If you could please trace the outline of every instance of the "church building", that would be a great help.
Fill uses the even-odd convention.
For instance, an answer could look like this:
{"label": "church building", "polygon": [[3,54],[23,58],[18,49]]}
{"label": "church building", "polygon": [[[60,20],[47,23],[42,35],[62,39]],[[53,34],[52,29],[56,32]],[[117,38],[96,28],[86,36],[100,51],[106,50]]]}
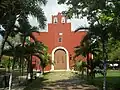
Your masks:
{"label": "church building", "polygon": [[[55,63],[53,64],[49,65],[44,69],[47,71],[64,70],[71,70],[73,67],[75,63],[74,59],[73,61],[73,56],[75,55],[74,51],[74,47],[75,47],[79,45],[81,40],[83,39],[86,34],[86,31],[85,30],[81,30],[81,31],[75,33],[74,30],[71,30],[71,23],[68,23],[66,17],[60,13],[57,14],[59,15],[55,15],[53,16],[52,14],[52,22],[48,24],[48,32],[40,32],[40,34],[36,33],[34,33],[36,38],[37,38],[38,41],[43,42],[47,47],[48,45],[49,52],[51,55],[51,59],[52,63]],[[35,67],[38,69],[39,66]]]}

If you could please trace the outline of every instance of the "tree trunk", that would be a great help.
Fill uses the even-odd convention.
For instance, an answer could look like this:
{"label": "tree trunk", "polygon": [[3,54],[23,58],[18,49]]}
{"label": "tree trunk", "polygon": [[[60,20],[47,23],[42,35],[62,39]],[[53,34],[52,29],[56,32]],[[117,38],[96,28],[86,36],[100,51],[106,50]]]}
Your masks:
{"label": "tree trunk", "polygon": [[102,46],[103,50],[103,56],[104,64],[103,62],[104,73],[104,77],[103,86],[103,90],[106,90],[107,86],[106,85],[106,69],[107,71],[106,66],[107,68],[106,62],[108,57],[107,56],[107,39],[106,42],[103,38],[103,48]]}
{"label": "tree trunk", "polygon": [[81,79],[84,79],[84,66],[82,70],[82,75]]}
{"label": "tree trunk", "polygon": [[8,21],[10,22],[7,22],[7,26],[5,30],[5,34],[4,34],[3,38],[0,49],[0,62],[2,57],[4,47],[5,45],[5,43],[9,35],[10,34],[13,27],[15,23],[16,19],[16,15],[12,16],[10,12],[9,16],[9,20]]}
{"label": "tree trunk", "polygon": [[0,62],[3,54],[3,50],[5,45],[5,41],[6,42],[8,37],[10,33],[11,32],[5,32],[1,45],[0,50]]}
{"label": "tree trunk", "polygon": [[28,78],[29,80],[29,76],[30,74],[30,78],[31,82],[33,78],[33,73],[32,60],[32,55],[30,55],[30,58],[28,64]]}
{"label": "tree trunk", "polygon": [[40,73],[44,74],[44,67],[42,67],[42,72]]}
{"label": "tree trunk", "polygon": [[89,52],[87,55],[87,79],[89,79]]}
{"label": "tree trunk", "polygon": [[28,79],[29,67],[30,57],[28,57],[30,56],[26,57],[27,61],[27,78],[25,79],[29,80]]}
{"label": "tree trunk", "polygon": [[93,71],[94,67],[93,62],[93,60],[90,60],[91,72],[91,78],[93,79],[95,77],[95,73]]}
{"label": "tree trunk", "polygon": [[[21,62],[22,65],[21,66],[22,71],[21,69],[22,73],[22,77],[24,73],[24,64],[23,66],[24,62],[24,55],[22,53]],[[26,38],[25,34],[23,40],[22,44],[22,48],[24,48]]]}
{"label": "tree trunk", "polygon": [[21,66],[22,60],[21,62],[21,57],[18,59],[20,60],[19,67],[20,75],[21,73]]}
{"label": "tree trunk", "polygon": [[13,60],[12,70],[14,70],[16,59],[16,55],[15,57],[14,55]]}
{"label": "tree trunk", "polygon": [[9,58],[8,69],[8,73],[10,73],[10,56]]}

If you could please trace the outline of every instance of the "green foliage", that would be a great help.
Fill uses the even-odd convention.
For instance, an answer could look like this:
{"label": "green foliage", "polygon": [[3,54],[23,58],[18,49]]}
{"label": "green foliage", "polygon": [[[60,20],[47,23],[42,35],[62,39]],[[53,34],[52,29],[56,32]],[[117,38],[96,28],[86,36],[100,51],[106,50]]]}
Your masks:
{"label": "green foliage", "polygon": [[40,66],[44,69],[49,63],[50,65],[50,56],[47,51],[44,51],[44,54],[39,56],[41,56],[40,62]]}
{"label": "green foliage", "polygon": [[90,33],[89,35],[89,31],[83,39],[82,41],[81,39],[80,45],[75,47],[75,55],[76,53],[75,57],[76,57],[80,55],[81,55],[85,57],[89,54],[91,53],[92,54],[95,56],[97,56],[97,55],[100,51],[99,46],[99,42],[94,39],[92,39]]}
{"label": "green foliage", "polygon": [[[45,28],[46,24],[46,19],[43,11],[41,7],[41,5],[45,5],[47,1],[45,0],[1,0],[0,3],[0,24],[4,27],[5,31],[0,32],[0,33],[3,37],[2,44],[0,48],[1,49],[0,52],[0,61],[3,53],[4,52],[2,52],[4,48],[5,43],[7,40],[9,35],[10,36],[15,37],[16,34],[21,33],[23,37],[22,44],[23,48],[24,46],[25,40],[27,36],[30,36],[35,39],[32,34],[33,30],[38,29],[35,27],[31,27],[30,23],[29,25],[28,16],[30,15],[36,18],[37,18],[38,24],[39,22],[39,27],[43,29]],[[17,21],[19,25],[17,27],[16,23]],[[10,43],[9,44],[10,46]]]}
{"label": "green foliage", "polygon": [[120,60],[120,41],[112,39],[109,39],[108,46],[108,56],[109,60]]}
{"label": "green foliage", "polygon": [[[103,30],[105,30],[108,34],[109,32],[109,35],[117,39],[119,39],[120,37],[119,38],[120,30],[120,18],[119,16],[120,12],[119,14],[120,7],[119,9],[120,5],[120,1],[118,0],[117,1],[113,0],[58,0],[59,5],[60,4],[65,4],[69,6],[68,10],[64,12],[68,17],[70,14],[70,17],[77,16],[78,18],[81,17],[85,17],[83,16],[87,17],[88,20],[90,25],[91,31],[95,33],[95,31],[96,33],[97,31],[100,37],[100,34],[104,36],[106,35],[107,34],[103,35]],[[96,36],[97,34],[97,33],[95,34]],[[106,37],[102,37],[104,38]]]}
{"label": "green foliage", "polygon": [[38,57],[40,60],[40,66],[44,69],[49,63],[50,65],[50,54],[48,52],[48,47],[43,44],[44,43],[38,42],[29,42],[28,40],[28,44],[26,46],[26,57],[28,53],[29,54],[33,54],[31,55]]}
{"label": "green foliage", "polygon": [[[107,90],[119,90],[120,88],[120,84],[119,86],[120,80],[120,75],[119,70],[108,70],[107,73],[107,78],[106,76],[107,82]],[[103,78],[104,78],[102,75],[98,74],[96,74],[96,78],[94,79],[89,81],[89,84],[91,84],[97,87],[101,90],[102,90],[103,86],[102,88],[103,84],[102,86],[103,82]]]}
{"label": "green foliage", "polygon": [[39,52],[40,65],[42,68],[42,69],[44,73],[44,69],[49,63],[50,65],[50,54],[48,52],[48,48],[49,47],[45,46],[42,42],[39,48],[42,48],[41,52],[42,50],[42,54],[40,53]]}
{"label": "green foliage", "polygon": [[13,62],[12,59],[9,59],[11,58],[7,56],[3,56],[1,63],[2,66],[7,69],[11,69],[9,68],[12,67]]}
{"label": "green foliage", "polygon": [[[22,66],[22,64],[25,66],[27,65],[25,65],[24,64],[25,64],[26,60],[27,60],[28,63],[30,58],[27,57],[30,57],[32,55],[38,57],[41,61],[41,66],[44,68],[48,65],[49,61],[48,47],[43,44],[44,43],[38,42],[32,42],[27,39],[25,40],[27,41],[24,46],[23,48],[22,43],[19,42],[19,43],[16,42],[14,43],[13,44],[14,40],[13,38],[13,41],[11,40],[12,38],[9,38],[10,42],[8,43],[11,45],[8,49],[7,47],[3,52],[3,55],[10,56],[10,57],[14,57],[14,61],[13,59],[14,63],[15,61],[14,66],[17,64],[20,66],[21,64]],[[22,63],[21,62],[20,60],[22,56],[23,60],[22,58]],[[15,43],[16,43],[17,43],[16,46]],[[19,38],[20,40],[20,37]]]}
{"label": "green foliage", "polygon": [[87,64],[85,63],[87,62],[83,62],[81,59],[80,61],[76,62],[75,66],[75,70],[80,71],[85,70]]}
{"label": "green foliage", "polygon": [[[97,40],[97,42],[99,42],[98,48],[100,52],[97,52],[97,53],[96,57],[94,54],[94,58],[98,60],[98,59],[102,59],[103,61],[103,56],[105,52],[106,54],[105,56],[107,60],[107,49],[108,51],[108,59],[112,60],[119,59],[119,46],[120,45],[114,43],[114,41],[117,43],[120,40],[120,35],[119,37],[120,31],[120,19],[119,15],[120,5],[120,1],[118,0],[114,1],[116,0],[58,0],[58,3],[61,4],[65,4],[69,7],[68,10],[63,12],[65,14],[71,18],[75,16],[77,16],[77,18],[87,17],[88,21],[90,25],[89,28],[87,28],[90,33],[91,38],[93,38]],[[78,50],[79,52],[83,51],[83,50]],[[113,39],[110,41],[111,37]],[[108,45],[106,44],[108,41]],[[103,53],[102,51],[103,48]],[[117,40],[118,40],[117,42],[116,41]],[[94,48],[93,46],[92,48]],[[85,51],[86,51],[85,49],[84,50]],[[87,47],[86,48],[87,50]],[[84,54],[85,56],[85,53]]]}
{"label": "green foliage", "polygon": [[5,1],[6,0],[1,0],[0,5],[1,9],[0,7],[0,14],[1,12],[0,19],[0,23],[4,23],[2,21],[3,19],[5,23],[8,19],[9,21],[10,16],[12,15],[17,17],[18,18],[24,14],[26,14],[28,17],[28,15],[32,15],[32,16],[36,17],[39,23],[40,28],[44,28],[45,27],[45,23],[46,19],[44,15],[44,13],[41,7],[39,6],[41,5],[45,5],[47,1],[45,0],[11,0],[13,1],[9,0]]}
{"label": "green foliage", "polygon": [[[37,27],[32,27],[29,22],[27,16],[26,18],[26,14],[23,14],[23,16],[22,14],[18,20],[19,26],[17,26],[18,30],[17,28],[18,32],[19,32],[24,36],[30,36],[32,32],[39,32]],[[15,32],[17,32],[16,29]]]}

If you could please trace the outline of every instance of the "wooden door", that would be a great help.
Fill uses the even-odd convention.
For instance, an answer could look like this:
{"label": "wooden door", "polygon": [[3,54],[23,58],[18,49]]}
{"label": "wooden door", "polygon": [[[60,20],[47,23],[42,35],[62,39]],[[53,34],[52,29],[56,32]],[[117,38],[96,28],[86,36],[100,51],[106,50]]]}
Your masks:
{"label": "wooden door", "polygon": [[55,70],[66,70],[67,68],[66,54],[64,50],[60,49],[58,51],[57,49],[55,53],[54,54],[54,58],[55,62],[54,67]]}

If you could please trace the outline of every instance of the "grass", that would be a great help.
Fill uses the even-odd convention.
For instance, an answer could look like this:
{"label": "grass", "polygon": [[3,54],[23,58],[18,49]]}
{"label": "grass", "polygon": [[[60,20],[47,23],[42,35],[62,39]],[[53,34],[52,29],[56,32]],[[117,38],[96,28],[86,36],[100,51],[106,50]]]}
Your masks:
{"label": "grass", "polygon": [[[29,84],[23,89],[26,90],[44,90],[43,88],[45,88],[45,90],[56,90],[56,89],[50,89],[55,87],[56,88],[57,85],[55,84],[59,81],[60,84],[62,81],[61,82],[58,80],[66,80],[70,78],[73,74],[74,73],[63,71],[65,72],[52,72],[44,73],[44,77],[40,78],[36,78],[38,79],[31,81],[33,82]],[[61,88],[57,89],[57,90],[64,90],[66,89],[59,89]],[[64,88],[66,86],[62,87]]]}
{"label": "grass", "polygon": [[60,72],[54,72],[46,73],[45,72],[44,77],[40,78],[38,78],[35,80],[33,80],[33,82],[27,85],[28,86],[23,89],[25,90],[97,90],[96,87],[92,86],[93,85],[89,85],[85,83],[83,83],[85,82],[77,77],[78,73],[77,76],[74,72],[70,72],[62,71]]}
{"label": "grass", "polygon": [[41,90],[39,89],[43,87],[44,86],[46,85],[44,83],[42,83],[48,79],[41,78],[37,78],[37,79],[32,81],[31,83],[27,84],[27,86],[23,89],[26,90]]}
{"label": "grass", "polygon": [[[44,78],[49,79],[49,81],[53,81],[65,79],[68,79],[73,76],[73,73],[72,72],[60,71],[62,72],[58,71],[60,72],[51,72],[45,75],[44,74]],[[50,77],[53,76],[55,77]]]}
{"label": "grass", "polygon": [[[9,76],[11,72],[12,74],[12,83],[13,87],[15,85],[17,85],[21,83],[27,79],[21,75],[20,71],[16,69],[17,70],[11,71],[9,72],[4,69],[6,68],[0,68],[0,88],[1,88],[5,87],[5,83],[4,85],[5,79],[6,74],[7,75],[6,79],[7,77],[7,83],[9,83]],[[24,70],[24,76],[28,75],[27,74]]]}
{"label": "grass", "polygon": [[[107,82],[107,90],[120,90],[120,71],[118,70],[108,70],[107,73],[107,78],[106,76]],[[100,88],[100,90],[102,90],[103,84],[103,76],[101,75],[96,75],[95,79],[94,80],[90,80],[89,83],[96,86]]]}
{"label": "grass", "polygon": [[[78,79],[78,77],[76,80],[76,75],[79,75],[71,72],[51,72],[49,73],[45,73],[43,78],[38,78],[31,83],[27,84],[27,86],[25,86],[24,90],[40,90],[40,88],[55,87],[56,89],[58,85],[61,85],[60,89],[61,87],[65,88],[69,87],[65,84],[67,83],[73,81],[78,80]],[[118,70],[108,70],[107,73],[107,78],[106,76],[107,82],[107,90],[120,90],[120,71]],[[88,84],[90,84],[95,86],[99,88],[99,90],[102,90],[103,84],[103,76],[99,74],[96,74],[96,75],[95,79],[88,81],[87,85]],[[17,70],[15,74],[18,76],[20,75],[20,74]],[[4,70],[0,70],[2,75],[2,73],[5,73]],[[68,84],[72,86],[73,86],[73,84],[71,85],[70,83]],[[83,83],[84,82],[81,82],[81,86]],[[64,90],[66,89],[62,89],[60,90]],[[79,79],[80,80],[83,78],[81,78]],[[47,89],[50,90],[50,88]],[[76,87],[76,84],[75,85]]]}

